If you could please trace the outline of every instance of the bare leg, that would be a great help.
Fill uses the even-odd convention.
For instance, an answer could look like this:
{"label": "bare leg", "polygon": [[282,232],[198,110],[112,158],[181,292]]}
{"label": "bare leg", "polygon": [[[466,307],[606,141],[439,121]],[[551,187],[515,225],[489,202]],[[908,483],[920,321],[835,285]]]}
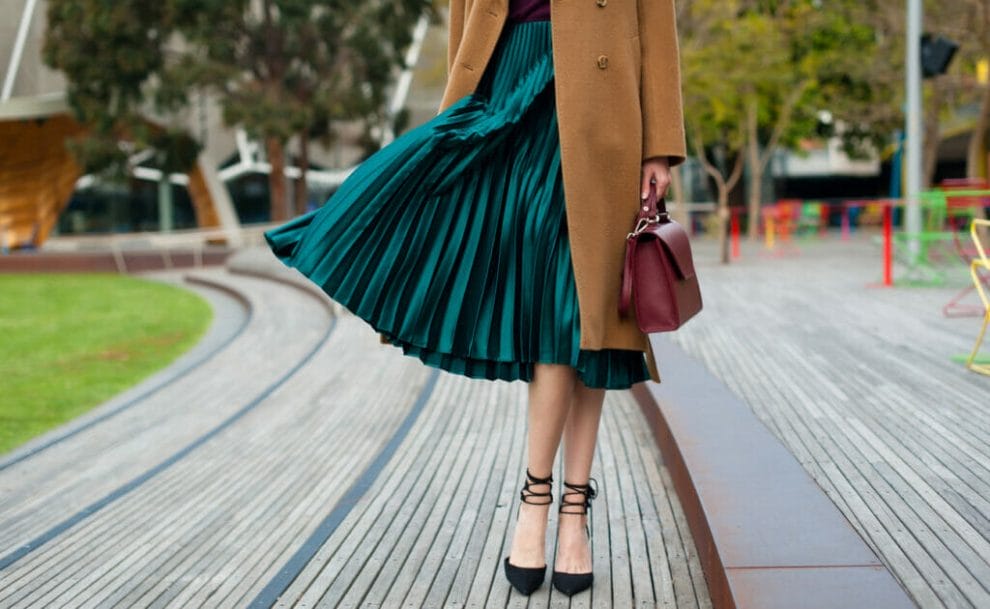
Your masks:
{"label": "bare leg", "polygon": [[[533,380],[529,383],[528,430],[528,465],[530,473],[536,477],[545,478],[551,474],[572,400],[576,377],[575,368],[566,365],[537,363],[534,368]],[[545,539],[549,505],[537,505],[521,502],[510,552],[510,563],[519,567],[539,568],[545,565]],[[534,484],[530,487],[533,492],[545,492],[549,490],[547,484]]]}
{"label": "bare leg", "polygon": [[[605,394],[604,388],[589,388],[579,379],[575,383],[574,400],[565,426],[564,440],[565,481],[572,484],[588,484]],[[555,570],[567,573],[585,573],[592,570],[592,559],[586,531],[587,515],[562,515],[558,527],[558,545]],[[572,504],[583,500],[582,495],[568,495],[567,500]],[[565,512],[579,512],[580,509],[566,507]]]}

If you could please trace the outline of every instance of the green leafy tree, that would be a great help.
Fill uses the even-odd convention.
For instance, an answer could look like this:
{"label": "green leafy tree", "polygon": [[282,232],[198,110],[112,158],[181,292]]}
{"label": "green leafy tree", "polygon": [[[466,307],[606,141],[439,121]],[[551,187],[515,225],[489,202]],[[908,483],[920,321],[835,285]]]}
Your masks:
{"label": "green leafy tree", "polygon": [[[971,78],[976,94],[979,99],[979,110],[969,143],[967,158],[967,176],[990,178],[990,164],[987,157],[988,138],[990,140],[990,83]],[[973,74],[980,62],[990,61],[990,0],[965,0],[964,4],[969,15],[967,22],[971,25],[966,30],[968,34],[966,38],[969,48],[967,65],[971,67],[969,73]]]}
{"label": "green leafy tree", "polygon": [[[966,170],[969,177],[988,177],[986,152],[988,132],[990,128],[990,85],[977,80],[977,64],[990,58],[990,0],[961,0],[953,3],[928,4],[925,16],[926,29],[932,33],[946,36],[959,44],[959,50],[947,73],[929,80],[926,86],[929,106],[926,118],[925,184],[930,184],[934,177],[943,126],[953,130],[961,123],[972,127],[968,145]],[[975,115],[964,112],[968,108],[975,109]]]}
{"label": "green leafy tree", "polygon": [[[729,194],[741,181],[743,166],[749,169],[748,207],[750,237],[757,237],[762,199],[763,177],[774,154],[781,148],[794,149],[802,139],[817,136],[819,112],[827,110],[844,125],[843,136],[848,150],[858,155],[875,148],[889,137],[895,112],[887,81],[875,80],[877,65],[887,57],[868,16],[869,6],[849,0],[837,0],[827,3],[810,0],[689,0],[683,35],[688,127],[698,158],[715,183],[723,234]],[[718,151],[722,163],[711,162],[709,155]],[[723,259],[728,262],[728,246],[724,238]]]}
{"label": "green leafy tree", "polygon": [[[119,177],[126,175],[128,155],[146,149],[156,150],[160,166],[169,171],[183,171],[191,167],[198,153],[198,144],[179,123],[167,123],[161,128],[151,125],[145,117],[159,75],[166,61],[166,44],[175,27],[165,4],[123,0],[110,3],[97,0],[49,0],[47,10],[48,29],[43,42],[43,58],[48,65],[65,73],[67,81],[67,99],[77,118],[89,128],[88,133],[67,143],[85,170]],[[120,146],[121,139],[128,141],[128,146]]]}
{"label": "green leafy tree", "polygon": [[[156,4],[129,0],[110,3],[97,0],[49,0],[45,61],[67,74],[69,101],[79,119],[90,127],[90,134],[72,145],[87,169],[125,168],[127,155],[144,148],[156,151],[165,169],[180,170],[193,165],[199,145],[181,125],[191,92],[208,89],[217,94],[227,124],[241,126],[264,143],[270,165],[271,219],[282,220],[288,216],[284,171],[286,140],[302,134],[305,152],[310,135],[324,140],[335,136],[334,125],[343,121],[363,121],[368,132],[383,120],[386,91],[403,62],[403,51],[411,41],[412,27],[423,13],[436,16],[431,0],[375,0],[364,2],[333,0],[168,0]],[[154,128],[144,117],[175,117],[162,128]]]}
{"label": "green leafy tree", "polygon": [[745,121],[746,101],[742,91],[751,85],[751,80],[761,67],[759,54],[747,47],[762,40],[751,32],[745,35],[735,26],[750,28],[760,25],[752,21],[737,25],[736,19],[741,13],[740,3],[733,0],[727,3],[722,0],[690,0],[681,4],[682,14],[678,16],[680,29],[686,135],[690,148],[715,187],[717,204],[716,231],[722,241],[722,260],[727,263],[729,259],[727,224],[729,195],[742,179],[745,157],[744,152],[747,134]]}
{"label": "green leafy tree", "polygon": [[[767,29],[776,31],[771,37],[775,50],[761,49],[774,59],[764,70],[768,75],[758,79],[758,84],[750,89],[746,112],[748,157],[751,176],[748,200],[750,217],[756,217],[762,201],[762,177],[772,156],[781,148],[795,149],[801,140],[818,137],[820,113],[827,112],[835,120],[828,126],[839,125],[840,130],[832,134],[842,138],[847,153],[855,157],[871,155],[882,148],[901,119],[898,106],[894,105],[897,88],[876,76],[889,58],[887,49],[880,43],[868,17],[869,5],[858,1],[836,0],[827,3],[810,0],[791,0],[786,2],[766,3],[756,11],[758,18],[768,20]],[[750,223],[750,236],[756,238],[756,223]]]}
{"label": "green leafy tree", "polygon": [[[976,79],[978,63],[990,57],[990,0],[962,0],[948,3],[926,0],[924,7],[924,30],[931,34],[948,37],[959,45],[958,53],[946,74],[924,79],[924,165],[922,183],[926,187],[932,183],[937,166],[939,148],[944,132],[971,128],[967,159],[967,175],[971,177],[987,177],[986,154],[988,131],[990,127],[990,87]],[[905,3],[901,0],[875,0],[867,5],[865,18],[876,33],[879,50],[874,65],[872,87],[888,89],[893,92],[890,97],[897,105],[892,113],[902,126],[903,119],[900,109],[904,96]]]}
{"label": "green leafy tree", "polygon": [[287,219],[289,213],[284,172],[286,142],[296,134],[302,137],[304,162],[310,136],[333,137],[335,122],[360,119],[369,125],[381,120],[387,89],[397,70],[403,66],[403,52],[411,41],[412,27],[422,14],[434,11],[430,0],[377,0],[363,3],[339,0],[173,0],[178,26],[189,49],[167,67],[164,77],[172,91],[182,92],[195,85],[209,86],[218,93],[227,124],[240,125],[264,143],[270,165],[271,216],[274,221]]}

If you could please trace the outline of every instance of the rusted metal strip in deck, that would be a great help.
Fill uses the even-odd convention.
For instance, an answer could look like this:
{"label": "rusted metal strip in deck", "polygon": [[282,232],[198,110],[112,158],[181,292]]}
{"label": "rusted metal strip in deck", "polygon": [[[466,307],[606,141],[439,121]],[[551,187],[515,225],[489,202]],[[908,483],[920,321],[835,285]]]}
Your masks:
{"label": "rusted metal strip in deck", "polygon": [[[742,261],[725,268],[713,262],[715,251],[702,241],[698,243],[699,267],[707,307],[704,314],[670,337],[721,381],[788,451],[922,609],[990,606],[990,439],[989,386],[985,378],[968,372],[951,357],[968,349],[975,336],[977,319],[945,319],[939,312],[958,287],[878,289],[869,285],[877,280],[876,252],[869,240],[842,242],[836,240],[803,243],[800,256],[769,259],[750,249]],[[752,570],[736,569],[733,575],[747,591],[764,590],[766,582]],[[809,585],[810,570],[782,570],[779,574],[801,585]],[[838,592],[842,570],[819,572]]]}

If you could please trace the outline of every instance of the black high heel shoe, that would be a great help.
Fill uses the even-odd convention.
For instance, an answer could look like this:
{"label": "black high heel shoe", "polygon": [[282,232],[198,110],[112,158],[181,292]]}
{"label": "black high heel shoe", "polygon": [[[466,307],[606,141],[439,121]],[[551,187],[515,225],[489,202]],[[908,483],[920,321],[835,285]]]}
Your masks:
{"label": "black high heel shoe", "polygon": [[[592,477],[586,485],[577,485],[564,482],[564,486],[572,490],[562,493],[559,514],[586,515],[591,505],[591,500],[597,496],[597,481]],[[560,572],[555,569],[552,573],[551,581],[553,586],[559,591],[569,596],[576,594],[590,587],[593,582],[593,572],[581,573],[570,573]],[[570,502],[565,499],[570,495],[581,495],[584,500],[577,502]],[[591,533],[590,528],[586,522],[586,532],[590,540]],[[575,511],[564,511],[566,508],[573,508]],[[591,482],[596,483],[592,487]]]}
{"label": "black high heel shoe", "polygon": [[[504,560],[504,567],[506,576],[509,581],[521,594],[529,595],[542,585],[545,577],[546,566],[533,568],[521,567],[511,564],[507,555]],[[527,478],[523,488],[520,492],[520,498],[522,502],[537,505],[550,505],[553,501],[552,488],[545,492],[535,492],[530,489],[530,485],[541,484],[552,485],[552,475],[545,478],[537,478],[532,476],[527,468],[526,472]],[[546,500],[528,501],[533,498],[546,498]]]}

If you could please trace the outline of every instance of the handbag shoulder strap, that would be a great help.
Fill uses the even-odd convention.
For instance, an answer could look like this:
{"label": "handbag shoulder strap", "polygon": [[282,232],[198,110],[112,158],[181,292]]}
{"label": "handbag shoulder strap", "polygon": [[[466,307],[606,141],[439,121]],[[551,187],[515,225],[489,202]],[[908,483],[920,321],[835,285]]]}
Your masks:
{"label": "handbag shoulder strap", "polygon": [[633,236],[626,239],[626,247],[619,303],[619,313],[621,317],[626,317],[631,303],[633,279],[633,266],[634,256],[637,240]]}

